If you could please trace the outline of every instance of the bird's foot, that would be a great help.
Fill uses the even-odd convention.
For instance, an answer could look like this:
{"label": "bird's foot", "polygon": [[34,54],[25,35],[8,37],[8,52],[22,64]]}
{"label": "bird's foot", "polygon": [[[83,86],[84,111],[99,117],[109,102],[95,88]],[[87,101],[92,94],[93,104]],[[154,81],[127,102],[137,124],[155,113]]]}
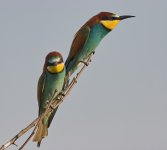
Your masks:
{"label": "bird's foot", "polygon": [[93,54],[94,56],[95,52],[94,50],[93,53],[92,51],[88,57],[90,63],[91,61],[92,63],[92,59],[91,58]]}
{"label": "bird's foot", "polygon": [[65,95],[64,91],[61,91],[59,94],[64,97]]}
{"label": "bird's foot", "polygon": [[93,54],[94,56],[95,52],[96,51],[94,51],[89,55]]}
{"label": "bird's foot", "polygon": [[51,103],[49,100],[45,102],[45,105],[41,106],[45,109],[46,109],[50,107]]}

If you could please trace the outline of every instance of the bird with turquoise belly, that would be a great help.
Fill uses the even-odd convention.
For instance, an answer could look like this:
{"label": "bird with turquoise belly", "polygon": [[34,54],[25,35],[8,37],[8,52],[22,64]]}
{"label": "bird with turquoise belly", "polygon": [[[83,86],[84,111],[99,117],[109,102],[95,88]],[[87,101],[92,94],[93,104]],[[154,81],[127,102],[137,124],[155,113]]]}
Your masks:
{"label": "bird with turquoise belly", "polygon": [[66,69],[66,81],[70,79],[69,78],[77,69],[80,65],[82,63],[87,59],[91,53],[94,53],[96,48],[104,37],[118,25],[121,20],[128,18],[135,17],[133,16],[126,15],[122,16],[119,16],[116,14],[108,12],[101,12],[99,13],[88,20],[79,30],[75,35],[71,47],[68,57],[65,63]]}
{"label": "bird with turquoise belly", "polygon": [[[66,73],[62,55],[59,52],[55,51],[54,52],[50,52],[46,57],[45,62],[43,69],[43,72],[39,79],[38,83],[37,94],[39,109],[39,116],[41,116],[45,111],[52,97],[53,97],[54,100],[57,100],[57,96],[62,90],[64,83],[64,78]],[[39,147],[42,139],[48,135],[48,129],[50,125],[57,110],[57,109],[53,110],[52,111],[52,112],[47,114],[39,123],[37,130],[34,136],[33,141],[37,142],[37,146]]]}

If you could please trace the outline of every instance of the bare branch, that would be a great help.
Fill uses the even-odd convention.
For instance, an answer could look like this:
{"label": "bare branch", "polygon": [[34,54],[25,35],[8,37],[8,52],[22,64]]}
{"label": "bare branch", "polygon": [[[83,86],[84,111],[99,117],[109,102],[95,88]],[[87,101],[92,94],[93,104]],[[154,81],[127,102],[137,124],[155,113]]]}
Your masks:
{"label": "bare branch", "polygon": [[22,150],[26,144],[30,141],[34,134],[36,129],[36,126],[33,131],[27,139],[23,144],[18,150]]}
{"label": "bare branch", "polygon": [[22,130],[10,140],[3,145],[1,146],[0,150],[4,150],[5,149],[11,145],[14,144],[12,145],[16,145],[15,142],[17,140],[28,131],[38,122],[39,117],[37,118],[25,128]]}

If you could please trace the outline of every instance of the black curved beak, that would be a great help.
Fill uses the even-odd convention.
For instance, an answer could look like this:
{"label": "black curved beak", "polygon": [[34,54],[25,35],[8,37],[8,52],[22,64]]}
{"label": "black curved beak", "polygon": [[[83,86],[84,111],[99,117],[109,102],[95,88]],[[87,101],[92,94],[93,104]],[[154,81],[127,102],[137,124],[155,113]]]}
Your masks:
{"label": "black curved beak", "polygon": [[136,16],[124,15],[123,16],[119,16],[117,19],[119,20],[123,20],[129,18],[135,17]]}

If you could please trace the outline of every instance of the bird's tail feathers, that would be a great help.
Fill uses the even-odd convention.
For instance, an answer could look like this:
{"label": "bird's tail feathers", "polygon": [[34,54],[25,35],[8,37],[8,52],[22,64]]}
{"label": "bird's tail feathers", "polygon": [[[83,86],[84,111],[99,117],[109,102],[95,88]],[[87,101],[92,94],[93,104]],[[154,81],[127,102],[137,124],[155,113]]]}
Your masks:
{"label": "bird's tail feathers", "polygon": [[64,79],[63,91],[64,90],[65,91],[68,86],[70,82],[70,79],[68,73]]}
{"label": "bird's tail feathers", "polygon": [[39,147],[42,139],[47,136],[48,136],[48,129],[47,125],[46,125],[42,123],[44,122],[40,121],[36,132],[33,139],[34,142],[38,142],[37,146]]}

